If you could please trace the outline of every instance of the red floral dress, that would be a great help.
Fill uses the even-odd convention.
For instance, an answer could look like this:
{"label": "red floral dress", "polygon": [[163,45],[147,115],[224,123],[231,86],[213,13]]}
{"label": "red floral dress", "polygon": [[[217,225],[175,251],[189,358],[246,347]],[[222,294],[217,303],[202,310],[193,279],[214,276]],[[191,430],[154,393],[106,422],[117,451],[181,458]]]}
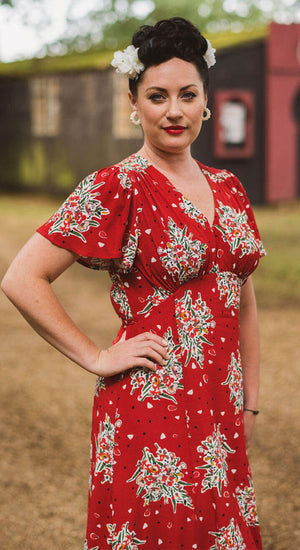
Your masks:
{"label": "red floral dress", "polygon": [[111,300],[122,322],[118,339],[125,330],[126,339],[145,331],[152,331],[167,339],[170,358],[165,366],[155,373],[137,367],[118,376],[97,380],[93,413],[88,521],[85,550],[193,550],[240,550],[261,549],[261,543],[254,491],[246,452],[243,428],[243,389],[241,360],[239,348],[239,303],[242,284],[254,270],[264,252],[251,208],[244,190],[237,178],[227,171],[200,166],[214,194],[215,214],[212,227],[203,214],[156,169],[137,153],[117,165],[96,172],[84,179],[56,213],[38,231],[55,244],[79,254],[81,264],[96,269],[108,269],[112,281]]}

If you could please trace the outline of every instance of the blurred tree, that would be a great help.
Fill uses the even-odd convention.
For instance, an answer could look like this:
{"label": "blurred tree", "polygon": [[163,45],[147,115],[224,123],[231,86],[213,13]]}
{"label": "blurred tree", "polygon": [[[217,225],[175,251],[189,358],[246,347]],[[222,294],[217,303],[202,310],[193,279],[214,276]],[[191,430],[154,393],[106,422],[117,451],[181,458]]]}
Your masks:
{"label": "blurred tree", "polygon": [[94,0],[94,8],[83,16],[77,15],[82,12],[80,8],[81,0],[74,0],[69,4],[68,17],[68,26],[66,34],[58,41],[48,46],[45,53],[53,53],[77,50],[81,51],[90,48],[109,50],[124,46],[130,42],[133,32],[142,24],[152,24],[161,19],[168,18],[175,15],[187,18],[204,31],[214,33],[221,31],[232,31],[236,32],[256,27],[268,23],[271,19],[276,19],[280,22],[289,23],[293,21],[300,21],[300,13],[299,0],[190,0],[186,2],[179,0]]}
{"label": "blurred tree", "polygon": [[[22,4],[22,0],[0,0],[0,6],[8,6],[12,8],[19,9],[21,4]],[[41,1],[39,0],[29,0],[29,3],[27,4],[27,8],[30,8],[30,2],[32,6],[32,4],[37,2],[38,3]]]}
{"label": "blurred tree", "polygon": [[[0,9],[3,5],[7,19],[14,17],[19,20],[23,24],[33,28],[38,32],[43,30],[52,23],[51,10],[47,4],[47,0],[0,0]],[[12,8],[6,10],[4,8]]]}
{"label": "blurred tree", "polygon": [[[161,19],[168,18],[175,15],[185,17],[189,19],[204,32],[215,33],[222,31],[230,31],[237,32],[259,26],[267,23],[273,19],[283,23],[290,23],[294,21],[300,21],[300,0],[189,0],[185,2],[181,0],[89,0],[90,11],[87,11],[86,3],[81,0],[67,0],[67,30],[60,39],[44,47],[39,54],[61,54],[73,51],[82,51],[90,48],[109,50],[125,46],[130,42],[133,32],[142,24],[152,24]],[[53,14],[51,4],[48,0],[0,0],[0,6],[8,6],[22,19],[23,23],[33,26],[41,33],[50,22]]]}

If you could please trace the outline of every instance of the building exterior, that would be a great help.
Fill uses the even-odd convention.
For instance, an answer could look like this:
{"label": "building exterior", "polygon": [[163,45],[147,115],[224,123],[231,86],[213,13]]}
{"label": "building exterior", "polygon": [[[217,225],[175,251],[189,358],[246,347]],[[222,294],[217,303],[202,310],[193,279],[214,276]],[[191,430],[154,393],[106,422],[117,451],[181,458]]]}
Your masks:
{"label": "building exterior", "polygon": [[[65,192],[73,188],[76,183],[86,175],[101,167],[115,162],[138,148],[141,141],[141,134],[128,121],[128,131],[126,137],[116,110],[122,111],[119,88],[121,83],[125,99],[127,82],[114,79],[114,72],[109,69],[70,71],[14,77],[0,78],[0,188],[8,190],[40,190],[48,192]],[[129,118],[129,105],[127,109]]]}
{"label": "building exterior", "polygon": [[[138,149],[142,142],[142,131],[129,122],[130,107],[127,98],[127,81],[109,67],[111,56],[98,54],[92,63],[82,63],[82,53],[76,62],[66,57],[64,66],[55,66],[55,60],[32,60],[24,69],[24,63],[0,64],[0,190],[34,190],[67,194],[86,174],[120,160]],[[212,111],[212,119],[204,124],[199,137],[193,146],[193,155],[206,164],[229,169],[240,177],[252,202],[258,203],[297,199],[300,195],[300,24],[280,25],[273,23],[257,37],[218,48],[217,38],[211,40],[217,48],[217,63],[210,72],[211,82],[209,105]]]}
{"label": "building exterior", "polygon": [[216,69],[212,74],[211,98],[212,109],[214,113],[213,122],[209,129],[209,135],[200,134],[194,150],[195,156],[203,154],[208,163],[229,169],[238,175],[244,184],[252,201],[259,203],[264,202],[268,203],[298,198],[300,194],[300,24],[282,25],[272,23],[265,37],[223,50],[219,53]]}
{"label": "building exterior", "polygon": [[266,64],[267,68],[266,79],[266,160],[266,179],[265,196],[267,201],[271,202],[286,199],[291,199],[300,195],[300,24],[287,26],[272,26],[266,49]]}
{"label": "building exterior", "polygon": [[212,121],[200,136],[194,145],[194,155],[198,157],[203,155],[207,164],[227,169],[235,173],[241,180],[246,188],[252,202],[261,203],[265,201],[265,106],[265,53],[266,41],[264,37],[244,44],[224,49],[219,53],[215,70],[211,72],[211,80],[209,106],[212,112]]}

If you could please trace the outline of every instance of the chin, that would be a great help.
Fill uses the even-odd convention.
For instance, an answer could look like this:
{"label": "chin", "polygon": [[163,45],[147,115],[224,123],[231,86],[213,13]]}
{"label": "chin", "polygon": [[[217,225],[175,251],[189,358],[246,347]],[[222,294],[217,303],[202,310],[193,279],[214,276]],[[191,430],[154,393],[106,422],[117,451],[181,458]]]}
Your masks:
{"label": "chin", "polygon": [[192,141],[183,140],[177,139],[173,139],[165,143],[161,144],[158,146],[161,150],[165,150],[167,152],[174,153],[178,152],[178,153],[183,151],[187,149],[191,146],[192,142]]}

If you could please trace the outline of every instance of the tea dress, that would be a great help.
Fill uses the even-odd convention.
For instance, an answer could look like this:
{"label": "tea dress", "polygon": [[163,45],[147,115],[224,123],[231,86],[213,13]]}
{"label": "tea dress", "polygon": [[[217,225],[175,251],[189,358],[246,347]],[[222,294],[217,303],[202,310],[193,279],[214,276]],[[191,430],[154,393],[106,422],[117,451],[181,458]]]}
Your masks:
{"label": "tea dress", "polygon": [[38,231],[55,244],[80,254],[79,263],[94,269],[108,269],[112,281],[111,298],[113,306],[122,321],[116,341],[124,334],[126,339],[145,331],[153,331],[167,340],[170,359],[154,373],[139,367],[115,376],[97,380],[94,402],[91,447],[88,522],[84,550],[226,550],[259,550],[261,544],[254,489],[246,451],[243,429],[243,389],[241,360],[239,348],[239,299],[242,285],[255,268],[264,252],[251,207],[242,185],[232,173],[198,164],[214,192],[215,212],[213,224],[147,160],[136,154],[115,165],[98,171],[84,179],[56,213]]}

